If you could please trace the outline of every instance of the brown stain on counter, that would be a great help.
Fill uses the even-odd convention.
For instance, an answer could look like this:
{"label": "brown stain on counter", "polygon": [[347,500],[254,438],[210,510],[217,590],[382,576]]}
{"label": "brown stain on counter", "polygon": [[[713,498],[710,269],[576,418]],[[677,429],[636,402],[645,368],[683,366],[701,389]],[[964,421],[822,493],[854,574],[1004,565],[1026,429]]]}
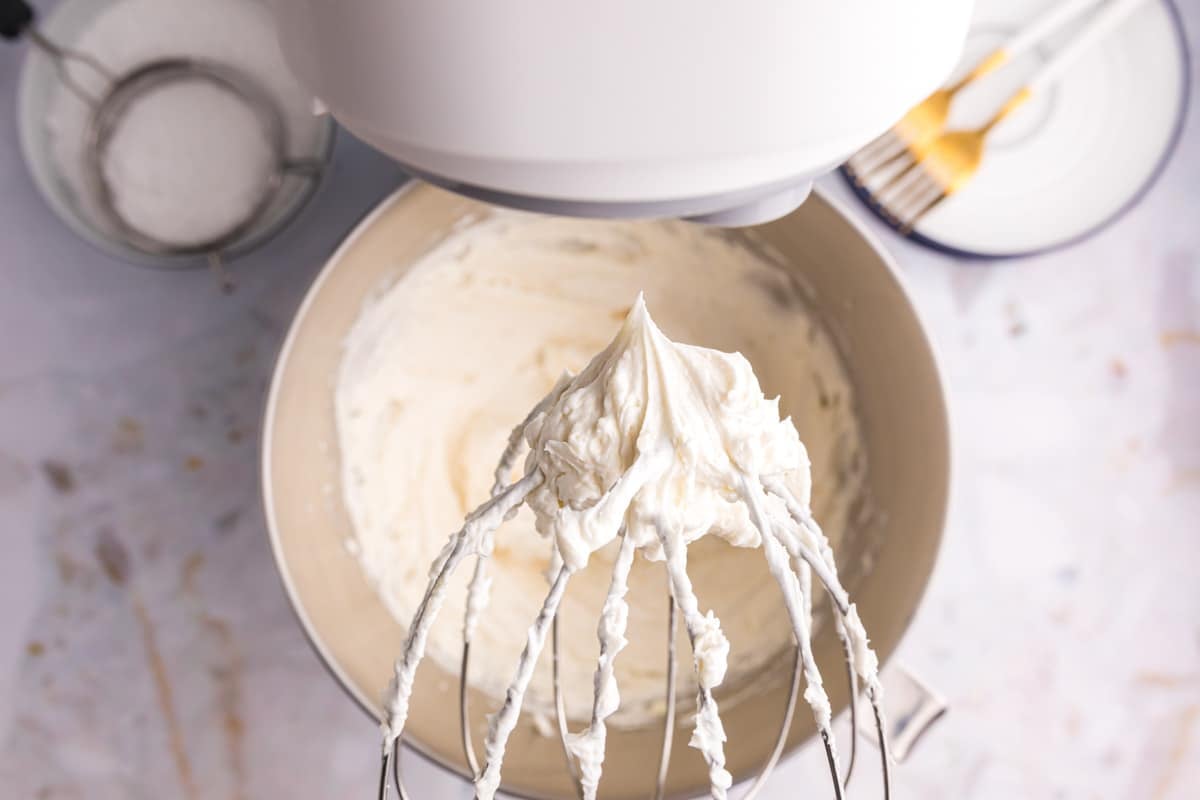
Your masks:
{"label": "brown stain on counter", "polygon": [[1163,348],[1168,349],[1181,345],[1200,345],[1200,330],[1188,329],[1169,329],[1161,332],[1160,337],[1160,341]]}
{"label": "brown stain on counter", "polygon": [[1200,468],[1185,468],[1187,467],[1173,470],[1168,483],[1163,493],[1169,495],[1175,492],[1195,487],[1200,481]]}
{"label": "brown stain on counter", "polygon": [[202,614],[199,621],[217,641],[222,663],[210,669],[216,687],[218,711],[220,719],[220,729],[224,737],[233,789],[231,796],[232,800],[246,800],[246,768],[244,750],[245,726],[241,713],[243,660],[228,622],[218,617]]}
{"label": "brown stain on counter", "polygon": [[1139,686],[1155,688],[1172,689],[1182,688],[1191,685],[1200,684],[1200,674],[1179,674],[1148,670],[1141,670],[1134,677],[1134,682]]}
{"label": "brown stain on counter", "polygon": [[55,562],[59,577],[62,583],[67,584],[72,583],[76,578],[80,570],[80,566],[69,554],[59,551],[54,554]]}
{"label": "brown stain on counter", "polygon": [[169,746],[183,791],[183,796],[189,800],[196,800],[198,794],[191,765],[189,760],[175,703],[174,694],[166,666],[158,644],[157,634],[146,608],[139,596],[133,598],[133,609],[139,626],[146,659],[155,686],[158,704],[167,728]]}
{"label": "brown stain on counter", "polygon": [[76,484],[74,474],[70,467],[64,463],[52,460],[46,460],[41,463],[41,470],[52,488],[59,494],[69,494],[74,491]]}
{"label": "brown stain on counter", "polygon": [[141,452],[144,448],[145,440],[143,427],[137,420],[127,416],[123,416],[119,419],[112,437],[112,448],[114,452],[124,454],[132,454]]}
{"label": "brown stain on counter", "polygon": [[105,574],[112,583],[117,586],[122,586],[127,583],[130,571],[130,558],[128,550],[111,529],[103,527],[98,533],[94,549],[94,553]]}
{"label": "brown stain on counter", "polygon": [[198,575],[205,562],[205,558],[203,553],[198,551],[193,551],[185,560],[180,570],[180,582],[182,590],[188,593],[195,593]]}
{"label": "brown stain on counter", "polygon": [[[245,726],[240,710],[242,703],[242,674],[244,670],[244,660],[234,638],[232,628],[226,620],[199,610],[195,613],[195,619],[205,634],[216,642],[217,657],[210,662],[208,671],[214,685],[218,728],[224,740],[232,785],[231,800],[246,800],[246,765],[244,744]],[[199,605],[200,599],[197,589],[197,579],[206,562],[204,554],[194,550],[180,565],[180,590]],[[165,715],[166,704],[161,703]]]}
{"label": "brown stain on counter", "polygon": [[1159,800],[1166,797],[1174,784],[1185,758],[1191,747],[1191,740],[1195,725],[1200,718],[1200,705],[1193,704],[1185,708],[1178,718],[1175,734],[1172,738],[1173,744],[1167,755],[1167,762],[1156,783],[1152,798]]}

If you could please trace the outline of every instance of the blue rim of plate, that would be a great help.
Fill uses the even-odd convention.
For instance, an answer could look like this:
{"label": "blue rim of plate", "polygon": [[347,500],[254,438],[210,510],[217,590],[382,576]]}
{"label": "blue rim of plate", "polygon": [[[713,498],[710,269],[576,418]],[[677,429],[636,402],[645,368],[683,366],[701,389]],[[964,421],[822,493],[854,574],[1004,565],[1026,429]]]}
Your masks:
{"label": "blue rim of plate", "polygon": [[1170,17],[1180,53],[1181,82],[1178,112],[1170,135],[1155,166],[1128,199],[1113,212],[1082,232],[1045,246],[1029,250],[1006,252],[984,252],[965,249],[945,243],[914,230],[906,235],[901,233],[899,225],[884,212],[868,190],[856,182],[844,165],[837,170],[854,195],[873,215],[906,240],[944,254],[978,262],[1009,260],[1046,254],[1070,247],[1094,236],[1118,221],[1139,204],[1155,185],[1163,173],[1177,150],[1185,129],[1190,104],[1192,59],[1184,24],[1176,0],[1160,0]]}

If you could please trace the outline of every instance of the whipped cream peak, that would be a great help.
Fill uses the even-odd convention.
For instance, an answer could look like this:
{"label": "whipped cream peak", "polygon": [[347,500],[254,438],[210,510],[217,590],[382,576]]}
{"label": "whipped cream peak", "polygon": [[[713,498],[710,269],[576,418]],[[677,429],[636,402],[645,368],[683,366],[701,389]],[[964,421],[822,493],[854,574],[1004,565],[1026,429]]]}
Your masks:
{"label": "whipped cream peak", "polygon": [[545,480],[527,498],[540,532],[553,538],[566,565],[573,571],[584,568],[591,554],[610,543],[623,528],[646,558],[663,559],[658,530],[669,530],[688,543],[710,532],[740,546],[757,546],[759,534],[737,502],[741,474],[778,475],[808,469],[808,456],[790,419],[780,419],[778,398],[766,399],[749,362],[740,354],[675,343],[657,327],[640,293],[612,342],[580,372],[560,387],[556,400],[526,422],[523,435],[530,448],[525,470],[540,472]]}

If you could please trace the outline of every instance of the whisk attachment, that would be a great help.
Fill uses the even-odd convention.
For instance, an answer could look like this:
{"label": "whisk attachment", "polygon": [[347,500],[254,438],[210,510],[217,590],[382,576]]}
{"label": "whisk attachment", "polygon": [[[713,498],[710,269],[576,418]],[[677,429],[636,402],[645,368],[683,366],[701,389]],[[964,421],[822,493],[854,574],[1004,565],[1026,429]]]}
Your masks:
{"label": "whisk attachment", "polygon": [[[851,688],[851,715],[857,716],[855,699],[860,673],[856,665],[854,632],[861,627],[841,585],[825,566],[832,553],[821,550],[829,546],[808,513],[782,484],[766,478],[758,491],[744,489],[751,515],[765,532],[762,544],[783,583],[794,579],[796,590],[788,612],[794,611],[800,632],[790,675],[788,696],[776,741],[769,756],[742,799],[754,800],[779,762],[793,721],[802,677],[811,690],[822,694],[821,679],[809,642],[812,607],[812,578],[814,574],[832,600],[847,667],[847,680]],[[520,710],[520,704],[547,634],[555,628],[557,609],[571,572],[561,564],[530,634],[521,665],[489,730],[488,763],[492,765],[489,792],[498,785],[499,761]],[[667,713],[654,797],[662,798],[669,767],[677,702],[675,697],[676,669],[675,636],[677,600],[674,589],[669,594],[668,632]],[[460,560],[470,533],[460,532],[437,562],[433,583],[417,613],[410,639],[421,636],[420,630],[440,603],[439,592],[444,575]],[[842,775],[830,721],[818,715],[818,728],[830,771],[835,799],[841,800],[853,766],[853,755]],[[466,642],[459,688],[464,748],[472,772],[480,783],[489,770],[480,770],[470,737],[467,689],[470,642]],[[498,494],[468,520],[467,530],[473,521],[487,516],[496,521],[498,508],[514,508],[513,500],[540,482],[541,476],[533,472]],[[873,708],[880,747],[886,799],[890,796],[890,769],[878,681],[868,673],[867,694]],[[770,517],[763,509],[764,490],[782,499],[795,526],[788,529],[784,520]],[[402,800],[404,796],[395,759],[396,738],[385,753],[385,763],[391,767],[391,778]],[[561,705],[561,686],[556,698],[558,728],[565,752],[572,752]],[[716,702],[701,684],[698,714],[710,703],[714,718]],[[702,617],[692,609],[693,634],[701,635]],[[583,790],[576,772],[572,780],[581,796],[595,796]],[[667,543],[666,556],[678,559],[680,554]],[[386,786],[381,782],[379,798],[387,798]],[[712,765],[714,769],[724,768],[720,761]],[[851,754],[857,749],[852,737]],[[621,547],[633,550],[624,540]],[[858,727],[851,725],[853,738]]]}
{"label": "whisk attachment", "polygon": [[[788,698],[774,746],[746,796],[756,796],[785,749],[799,695],[810,705],[829,767],[835,800],[841,800],[854,763],[855,744],[843,775],[832,727],[832,709],[812,647],[814,583],[828,596],[847,669],[852,719],[858,717],[855,702],[860,684],[873,708],[881,755],[885,800],[890,797],[890,771],[877,660],[856,609],[839,580],[830,543],[784,477],[807,459],[790,422],[778,420],[778,407],[746,387],[748,365],[724,354],[674,346],[652,325],[640,297],[616,340],[576,378],[565,376],[513,433],[498,466],[492,498],[472,512],[435,561],[395,670],[385,726],[385,752],[392,752],[404,729],[414,675],[432,622],[444,598],[447,577],[469,553],[479,556],[468,591],[460,695],[463,742],[479,800],[492,800],[499,785],[501,763],[537,661],[556,626],[557,612],[571,577],[588,563],[588,556],[611,541],[619,543],[597,633],[599,645],[590,722],[579,734],[567,731],[557,667],[557,639],[554,635],[556,726],[581,799],[595,800],[604,759],[607,717],[618,709],[615,662],[625,642],[628,607],[625,598],[630,567],[638,551],[664,562],[668,578],[667,713],[654,796],[661,799],[669,774],[676,710],[675,620],[682,620],[692,651],[697,686],[695,720],[690,743],[708,765],[711,798],[725,800],[733,778],[725,767],[725,735],[714,690],[724,681],[729,644],[715,615],[703,612],[687,571],[687,542],[716,528],[707,516],[700,525],[670,509],[692,509],[675,493],[684,485],[709,502],[742,504],[747,513],[736,536],[742,545],[761,547],[768,572],[780,588],[795,642]],[[487,567],[496,528],[526,502],[552,532],[550,584],[498,713],[491,716],[480,770],[470,738],[466,688],[472,631],[487,601]],[[640,414],[627,438],[637,446],[590,466],[595,450],[571,451],[580,420],[589,410],[602,414],[595,426],[609,436]],[[712,363],[702,359],[730,359],[713,369],[711,398],[659,396],[670,369],[693,378]],[[575,508],[562,501],[559,481],[609,487]],[[711,418],[728,413],[739,439],[730,445]],[[702,490],[694,489],[692,470],[702,457],[713,480]],[[524,476],[507,486],[524,440],[530,445]],[[634,405],[608,395],[613,386],[647,393]],[[695,429],[661,433],[687,413],[696,415]],[[644,347],[644,364],[628,354],[635,347]],[[702,403],[735,404],[702,410]],[[638,415],[614,411],[636,407]]]}

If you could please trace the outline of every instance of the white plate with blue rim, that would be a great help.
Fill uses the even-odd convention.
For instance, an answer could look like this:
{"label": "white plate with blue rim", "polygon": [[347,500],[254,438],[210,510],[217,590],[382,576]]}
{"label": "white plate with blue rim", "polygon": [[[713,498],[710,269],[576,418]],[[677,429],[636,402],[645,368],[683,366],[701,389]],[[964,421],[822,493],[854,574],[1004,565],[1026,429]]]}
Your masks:
{"label": "white plate with blue rim", "polygon": [[[1077,242],[1113,223],[1148,191],[1166,165],[1182,133],[1190,88],[1190,60],[1179,11],[1170,0],[1155,0],[1138,9],[1117,29],[1081,56],[1053,86],[1032,98],[993,130],[978,174],[971,182],[920,220],[909,236],[916,242],[960,256],[997,259],[1036,254]],[[1083,16],[1027,54],[965,90],[955,99],[948,125],[952,130],[978,126],[1084,23]],[[947,83],[954,81],[1057,0],[977,0],[972,27],[959,68]],[[866,188],[854,186],[856,194],[878,214]]]}

